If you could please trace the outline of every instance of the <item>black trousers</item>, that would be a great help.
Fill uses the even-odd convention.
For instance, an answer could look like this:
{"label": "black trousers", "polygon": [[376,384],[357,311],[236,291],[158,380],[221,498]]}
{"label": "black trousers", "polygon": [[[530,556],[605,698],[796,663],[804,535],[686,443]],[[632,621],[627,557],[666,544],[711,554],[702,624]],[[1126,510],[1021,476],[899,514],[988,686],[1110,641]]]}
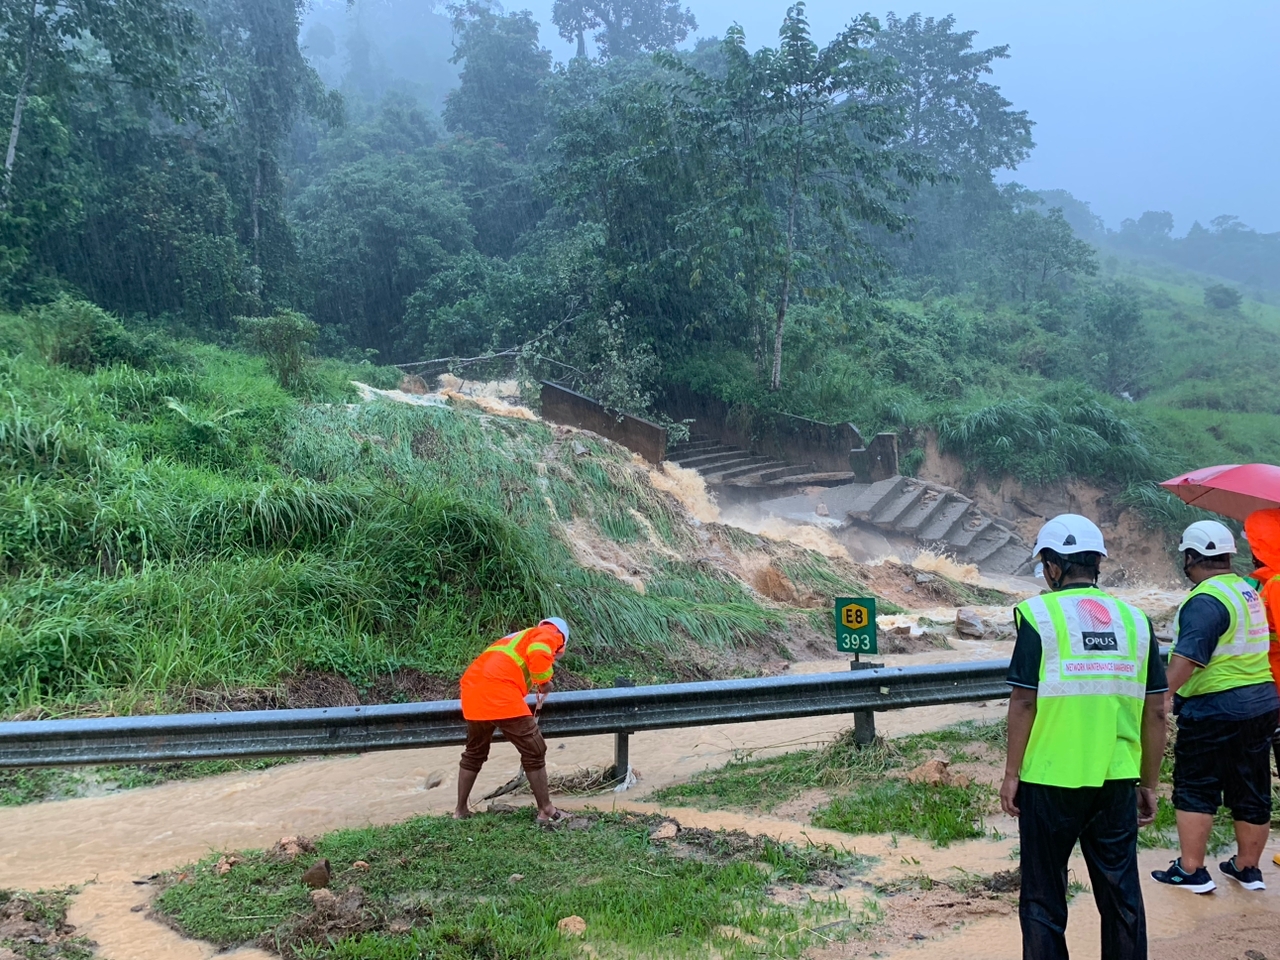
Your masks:
{"label": "black trousers", "polygon": [[1101,786],[1073,789],[1022,782],[1016,799],[1020,810],[1021,875],[1020,915],[1024,960],[1068,960],[1066,944],[1068,861],[1078,840],[1087,865],[1092,890],[1101,918],[1101,960],[1147,960],[1146,920],[1137,864],[1137,813],[1134,781],[1113,780]]}

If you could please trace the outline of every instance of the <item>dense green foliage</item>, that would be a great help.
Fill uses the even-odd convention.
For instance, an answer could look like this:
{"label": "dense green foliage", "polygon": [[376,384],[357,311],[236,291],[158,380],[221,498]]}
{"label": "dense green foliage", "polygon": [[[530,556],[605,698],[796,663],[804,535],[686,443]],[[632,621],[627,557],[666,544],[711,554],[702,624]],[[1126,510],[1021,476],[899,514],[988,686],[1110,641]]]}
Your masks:
{"label": "dense green foliage", "polygon": [[[1032,122],[990,79],[1007,46],[982,47],[950,17],[858,17],[823,47],[811,39],[803,4],[784,11],[777,46],[751,47],[740,30],[676,54],[696,18],[673,0],[560,0],[553,25],[584,48],[568,65],[554,64],[530,15],[467,2],[451,6],[452,57],[426,38],[419,64],[404,56],[404,43],[442,33],[442,15],[392,2],[319,3],[304,33],[297,0],[167,0],[172,10],[125,3],[114,26],[91,3],[7,8],[10,50],[0,61],[0,90],[23,117],[1,228],[0,294],[15,308],[75,290],[110,311],[225,341],[241,318],[298,309],[319,325],[318,347],[327,354],[395,359],[479,355],[501,347],[526,377],[554,375],[622,409],[646,410],[676,381],[762,407],[900,429],[962,423],[975,410],[1009,442],[1054,420],[1079,427],[1105,405],[1126,429],[1073,440],[1017,469],[1027,479],[1113,471],[1095,462],[1096,443],[1137,436],[1152,450],[1164,439],[1107,397],[1140,397],[1170,382],[1154,327],[1187,321],[1154,284],[1103,267],[1089,242],[1265,285],[1270,243],[1228,216],[1175,242],[1169,216],[1150,212],[1109,236],[1082,202],[1059,190],[1038,195],[996,179],[1030,155]],[[1181,409],[1254,408],[1227,374],[1199,372],[1177,401]],[[1232,285],[1204,282],[1206,308],[1245,335],[1251,308]],[[1152,471],[1125,469],[1125,479],[1152,479]],[[1057,407],[1040,416],[1016,403]]]}

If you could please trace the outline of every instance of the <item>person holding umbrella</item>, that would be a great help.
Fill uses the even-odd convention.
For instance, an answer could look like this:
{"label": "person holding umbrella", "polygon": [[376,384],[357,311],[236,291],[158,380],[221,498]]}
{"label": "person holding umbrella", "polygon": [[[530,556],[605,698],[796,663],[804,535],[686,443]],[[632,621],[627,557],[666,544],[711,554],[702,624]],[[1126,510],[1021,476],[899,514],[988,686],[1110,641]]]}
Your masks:
{"label": "person holding umbrella", "polygon": [[[1254,559],[1255,569],[1250,579],[1259,591],[1266,613],[1269,630],[1269,660],[1273,679],[1280,691],[1280,509],[1265,509],[1250,514],[1245,522],[1245,531]],[[1280,728],[1272,738],[1277,768],[1280,771]],[[1280,853],[1272,861],[1280,866]]]}
{"label": "person holding umbrella", "polygon": [[1155,881],[1202,894],[1217,888],[1203,861],[1216,812],[1223,804],[1232,810],[1238,853],[1219,865],[1220,871],[1251,891],[1266,888],[1258,863],[1269,836],[1271,812],[1269,748],[1280,704],[1268,661],[1268,627],[1261,596],[1252,585],[1231,571],[1231,559],[1237,550],[1232,532],[1219,521],[1205,520],[1190,524],[1179,543],[1186,575],[1195,587],[1179,608],[1174,625],[1174,639],[1167,675],[1179,732],[1174,746],[1174,784],[1172,800],[1176,813],[1181,855],[1165,870],[1152,871]]}
{"label": "person holding umbrella", "polygon": [[[1253,576],[1254,585],[1262,597],[1270,632],[1269,655],[1273,679],[1280,688],[1280,640],[1276,637],[1280,624],[1280,586],[1276,583],[1280,568],[1280,466],[1256,463],[1241,465],[1222,465],[1198,469],[1165,481],[1161,485],[1187,503],[1243,522],[1257,568]],[[1280,768],[1280,741],[1272,739],[1276,746],[1276,762]],[[1280,866],[1280,854],[1273,861]]]}

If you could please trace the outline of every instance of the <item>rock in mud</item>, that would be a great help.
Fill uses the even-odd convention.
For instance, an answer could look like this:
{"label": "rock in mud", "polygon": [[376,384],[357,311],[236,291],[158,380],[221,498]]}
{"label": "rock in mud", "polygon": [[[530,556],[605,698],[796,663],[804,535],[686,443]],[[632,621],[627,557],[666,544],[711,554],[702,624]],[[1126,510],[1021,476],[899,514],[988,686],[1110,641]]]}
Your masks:
{"label": "rock in mud", "polygon": [[224,876],[230,872],[234,866],[242,862],[243,859],[233,854],[221,856],[214,868],[214,873],[219,876]]}
{"label": "rock in mud", "polygon": [[443,773],[437,771],[428,775],[425,782],[425,789],[430,790],[439,787],[444,781],[444,777]]}
{"label": "rock in mud", "polygon": [[425,395],[430,392],[428,385],[422,377],[410,374],[406,374],[401,379],[399,383],[398,388],[401,392],[416,395]]}
{"label": "rock in mud", "polygon": [[584,919],[577,915],[573,915],[563,918],[557,922],[557,928],[559,932],[562,936],[573,938],[581,937],[585,934],[587,925]]}
{"label": "rock in mud", "polygon": [[949,762],[941,759],[931,759],[909,772],[906,776],[907,781],[913,783],[921,783],[931,786],[947,786],[966,787],[971,784],[971,780],[963,774],[953,774],[949,769]]}
{"label": "rock in mud", "polygon": [[986,883],[987,889],[997,893],[1015,892],[1021,889],[1021,869],[1019,867],[1009,871],[998,871],[992,874]]}
{"label": "rock in mud", "polygon": [[985,623],[974,609],[967,607],[963,607],[957,610],[955,622],[955,627],[958,634],[965,637],[980,638],[986,634],[987,628]]}
{"label": "rock in mud", "polygon": [[304,853],[313,853],[315,849],[314,842],[309,838],[302,836],[287,836],[282,838],[274,845],[270,849],[266,855],[270,858],[280,861],[291,862]]}
{"label": "rock in mud", "polygon": [[300,881],[313,889],[327,887],[332,877],[331,863],[326,859],[322,859],[314,864],[304,872]]}
{"label": "rock in mud", "polygon": [[352,869],[361,872],[367,872],[371,869],[369,862],[362,860],[358,860],[352,863]]}
{"label": "rock in mud", "polygon": [[675,839],[679,832],[679,824],[673,820],[666,820],[650,833],[650,839],[654,841],[666,841]]}

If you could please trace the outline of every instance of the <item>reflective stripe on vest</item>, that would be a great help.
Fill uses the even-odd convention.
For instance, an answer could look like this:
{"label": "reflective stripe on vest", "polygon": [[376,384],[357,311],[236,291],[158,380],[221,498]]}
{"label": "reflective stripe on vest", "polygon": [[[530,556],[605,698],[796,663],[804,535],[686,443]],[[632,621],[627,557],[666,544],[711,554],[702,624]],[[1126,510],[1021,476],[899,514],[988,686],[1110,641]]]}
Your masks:
{"label": "reflective stripe on vest", "polygon": [[1272,681],[1268,655],[1270,635],[1262,599],[1256,589],[1244,579],[1234,574],[1224,574],[1206,580],[1197,586],[1180,605],[1174,624],[1173,653],[1177,653],[1181,611],[1197,595],[1209,595],[1220,601],[1227,609],[1230,620],[1227,631],[1220,637],[1208,664],[1195,670],[1187,681],[1177,692],[1182,697],[1194,697]]}
{"label": "reflective stripe on vest", "polygon": [[[523,675],[527,687],[533,684],[544,684],[553,677],[553,668],[539,674],[532,674],[525,659],[518,650],[519,644],[533,627],[507,636],[485,649],[484,653],[502,653],[516,663]],[[530,644],[525,653],[536,650],[543,651],[550,655],[554,654],[549,645],[541,642],[535,642]]]}
{"label": "reflective stripe on vest", "polygon": [[1141,727],[1151,640],[1147,617],[1134,607],[1093,587],[1029,598],[1017,607],[1019,613],[1034,624],[1040,635],[1042,649],[1035,719],[1019,776],[1024,781],[1071,788],[1098,786],[1110,779],[1139,779],[1141,759]]}

